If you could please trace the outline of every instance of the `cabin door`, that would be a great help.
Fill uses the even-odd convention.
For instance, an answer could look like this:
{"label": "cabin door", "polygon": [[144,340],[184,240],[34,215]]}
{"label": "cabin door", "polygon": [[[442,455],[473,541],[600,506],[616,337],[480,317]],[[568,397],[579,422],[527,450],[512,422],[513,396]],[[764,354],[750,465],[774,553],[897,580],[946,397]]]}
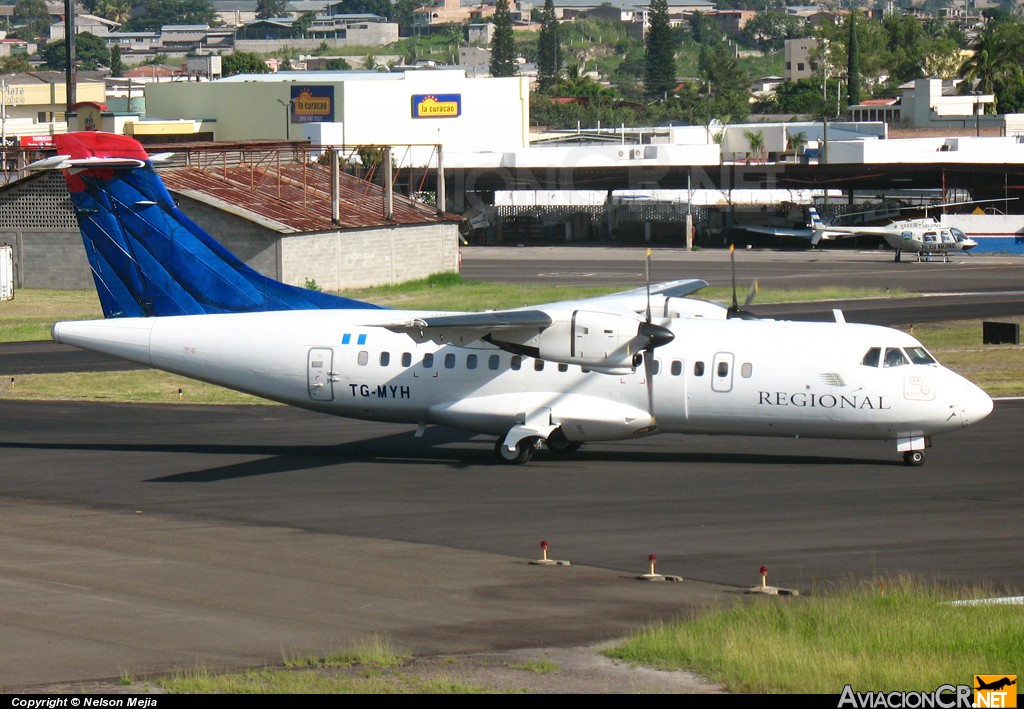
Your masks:
{"label": "cabin door", "polygon": [[334,389],[333,384],[336,378],[333,368],[333,348],[311,348],[308,353],[307,380],[310,399],[314,401],[334,401]]}

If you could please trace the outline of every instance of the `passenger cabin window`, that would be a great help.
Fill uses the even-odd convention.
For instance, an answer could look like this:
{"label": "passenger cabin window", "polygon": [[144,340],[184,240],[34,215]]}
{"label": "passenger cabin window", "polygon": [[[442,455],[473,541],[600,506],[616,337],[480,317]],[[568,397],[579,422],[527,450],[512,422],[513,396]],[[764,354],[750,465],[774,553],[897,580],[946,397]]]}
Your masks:
{"label": "passenger cabin window", "polygon": [[496,354],[489,355],[488,366],[490,370],[497,370],[500,365],[500,357]]}
{"label": "passenger cabin window", "polygon": [[874,347],[869,349],[862,359],[862,364],[869,367],[878,367],[880,362],[881,348]]}
{"label": "passenger cabin window", "polygon": [[746,378],[750,378],[752,375],[752,363],[743,363],[741,366],[741,377]]}
{"label": "passenger cabin window", "polygon": [[468,354],[466,363],[467,369],[471,370],[476,369],[478,361],[478,356],[475,354]]}
{"label": "passenger cabin window", "polygon": [[561,372],[567,372],[568,368],[568,365],[564,363],[560,363],[559,365],[558,363],[558,371]]}
{"label": "passenger cabin window", "polygon": [[454,353],[450,353],[445,355],[444,364],[445,368],[449,369],[453,369],[456,364],[456,357]]}
{"label": "passenger cabin window", "polygon": [[718,376],[723,378],[728,376],[729,372],[729,362],[723,361],[718,363]]}
{"label": "passenger cabin window", "polygon": [[694,363],[694,376],[698,377],[702,377],[705,372],[705,362],[699,361]]}
{"label": "passenger cabin window", "polygon": [[359,352],[357,356],[357,362],[359,366],[366,366],[368,362],[368,352],[364,350]]}
{"label": "passenger cabin window", "polygon": [[682,372],[682,362],[678,360],[673,360],[670,366],[670,372],[672,376],[680,376]]}
{"label": "passenger cabin window", "polygon": [[403,352],[401,358],[401,366],[406,368],[411,367],[412,357],[411,353]]}
{"label": "passenger cabin window", "polygon": [[652,370],[654,375],[660,374],[661,369],[661,361],[658,359],[654,359],[652,363]]}
{"label": "passenger cabin window", "polygon": [[388,367],[390,360],[390,353],[385,351],[380,353],[379,362],[381,367]]}
{"label": "passenger cabin window", "polygon": [[518,355],[514,355],[511,359],[510,364],[510,368],[515,371],[520,370],[522,365],[522,357]]}
{"label": "passenger cabin window", "polygon": [[534,370],[540,372],[538,371],[543,371],[544,367],[544,360],[536,359],[534,361]]}
{"label": "passenger cabin window", "polygon": [[434,353],[425,353],[423,359],[423,367],[428,370],[434,366]]}
{"label": "passenger cabin window", "polygon": [[887,348],[885,354],[884,363],[884,367],[895,367],[910,364],[903,352],[898,348]]}

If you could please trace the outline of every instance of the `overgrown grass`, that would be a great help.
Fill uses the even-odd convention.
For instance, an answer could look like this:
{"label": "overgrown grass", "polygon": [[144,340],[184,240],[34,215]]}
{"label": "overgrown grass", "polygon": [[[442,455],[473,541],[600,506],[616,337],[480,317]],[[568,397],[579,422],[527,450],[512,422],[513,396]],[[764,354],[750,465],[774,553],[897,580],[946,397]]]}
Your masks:
{"label": "overgrown grass", "polygon": [[90,401],[165,404],[249,405],[271,403],[264,399],[234,391],[188,378],[151,369],[109,372],[39,373],[27,374],[0,372],[0,399]]}
{"label": "overgrown grass", "polygon": [[736,692],[760,693],[839,694],[847,683],[856,691],[933,691],[942,684],[973,684],[973,674],[1016,673],[1024,646],[1024,626],[1021,622],[1021,606],[1000,604],[957,605],[956,600],[989,598],[996,595],[990,588],[951,588],[903,577],[866,582],[840,591],[794,597],[768,596],[747,598],[728,608],[710,611],[686,622],[656,625],[642,631],[605,654],[616,659],[667,670],[686,669],[696,671]]}
{"label": "overgrown grass", "polygon": [[11,342],[49,340],[52,324],[60,320],[71,320],[101,318],[102,313],[96,291],[30,290],[17,290],[12,300],[0,301],[0,342]]}
{"label": "overgrown grass", "polygon": [[[640,630],[604,654],[619,661],[668,671],[681,670],[696,672],[736,693],[840,694],[847,684],[856,692],[934,691],[941,685],[972,685],[974,674],[1015,674],[1024,643],[1020,606],[992,603],[957,603],[990,599],[1002,595],[1019,595],[1018,591],[943,585],[909,577],[879,578],[802,596],[748,595],[729,605],[711,607],[685,622],[655,624]],[[464,694],[497,693],[499,689],[459,682],[457,666],[426,675],[410,671],[411,658],[395,653],[384,639],[374,636],[352,648],[324,658],[287,660],[284,667],[220,674],[200,668],[154,682],[169,693],[293,694],[298,693],[382,694]],[[513,667],[542,675],[558,670],[549,661],[543,660]]]}
{"label": "overgrown grass", "polygon": [[457,681],[447,676],[429,677],[398,671],[410,660],[409,656],[396,653],[384,637],[376,634],[355,641],[351,647],[325,657],[286,659],[284,668],[273,668],[231,673],[218,673],[201,668],[179,673],[156,683],[169,693],[194,694],[472,694],[491,693],[495,690]]}

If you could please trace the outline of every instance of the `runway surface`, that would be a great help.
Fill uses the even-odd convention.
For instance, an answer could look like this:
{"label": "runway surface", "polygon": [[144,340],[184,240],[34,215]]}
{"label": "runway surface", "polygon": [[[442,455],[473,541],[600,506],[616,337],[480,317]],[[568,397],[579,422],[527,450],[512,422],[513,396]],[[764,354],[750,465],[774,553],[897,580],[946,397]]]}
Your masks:
{"label": "runway surface", "polygon": [[[0,690],[195,667],[238,667],[333,651],[368,633],[385,633],[400,651],[423,655],[586,644],[620,637],[645,622],[679,617],[711,603],[739,598],[767,565],[771,584],[808,592],[886,574],[915,574],[940,581],[990,585],[994,594],[1024,590],[1024,557],[1019,432],[1024,424],[1024,401],[998,401],[992,416],[976,426],[937,438],[924,467],[906,468],[890,443],[667,435],[632,441],[588,445],[571,461],[538,454],[527,467],[493,465],[491,439],[436,428],[415,440],[412,427],[336,419],[278,406],[213,407],[1,401],[0,583],[6,596],[0,612]],[[961,264],[888,264],[877,257],[849,266],[846,253],[831,278],[875,278],[891,265],[913,273],[932,268],[920,288],[988,294],[990,300],[967,310],[981,318],[1000,302],[1021,315],[1019,260],[970,271]],[[466,253],[466,275],[504,263],[506,273],[552,272],[539,253],[514,263],[506,252]],[[556,251],[559,273],[609,272],[629,255]],[[680,252],[679,259],[695,257],[692,274],[675,267],[670,278],[728,272],[728,255]],[[782,262],[795,279],[827,267],[790,258]],[[652,554],[659,573],[683,579],[669,584],[644,582]],[[539,565],[541,540],[564,566]],[[0,356],[0,378],[19,356]],[[913,303],[918,321],[930,310]],[[784,270],[767,254],[762,265]]]}

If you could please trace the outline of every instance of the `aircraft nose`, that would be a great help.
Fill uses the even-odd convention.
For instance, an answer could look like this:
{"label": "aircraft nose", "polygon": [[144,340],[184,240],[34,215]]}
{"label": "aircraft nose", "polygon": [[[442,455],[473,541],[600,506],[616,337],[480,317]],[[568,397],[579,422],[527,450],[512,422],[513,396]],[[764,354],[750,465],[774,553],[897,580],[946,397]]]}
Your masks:
{"label": "aircraft nose", "polygon": [[978,245],[977,242],[972,239],[965,239],[962,243],[962,250],[967,251],[974,248]]}
{"label": "aircraft nose", "polygon": [[960,408],[961,414],[961,422],[963,426],[974,424],[984,419],[992,412],[994,404],[992,399],[985,391],[971,383],[966,382],[962,392]]}

